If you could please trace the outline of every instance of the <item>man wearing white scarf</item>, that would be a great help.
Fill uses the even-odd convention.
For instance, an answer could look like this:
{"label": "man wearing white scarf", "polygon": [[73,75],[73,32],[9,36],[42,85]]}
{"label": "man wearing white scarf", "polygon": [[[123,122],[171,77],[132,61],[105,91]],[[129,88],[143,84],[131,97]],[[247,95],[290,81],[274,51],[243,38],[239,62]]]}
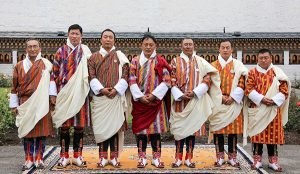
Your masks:
{"label": "man wearing white scarf", "polygon": [[58,168],[63,168],[70,164],[69,156],[70,134],[69,130],[72,125],[74,127],[73,150],[73,160],[72,164],[76,165],[80,167],[85,167],[86,163],[83,159],[82,155],[83,141],[83,128],[86,126],[90,126],[89,103],[88,95],[89,91],[87,60],[91,54],[89,48],[85,45],[81,43],[82,35],[82,28],[77,24],[69,26],[68,33],[67,44],[58,49],[53,60],[53,72],[51,78],[50,87],[51,102],[55,107],[53,118],[53,122],[56,128],[59,128],[61,152],[60,153],[60,159],[58,163]]}
{"label": "man wearing white scarf", "polygon": [[[99,147],[99,163],[97,164],[99,168],[103,168],[109,163],[116,168],[120,167],[119,156],[124,140],[124,130],[126,123],[125,113],[128,105],[126,100],[125,93],[128,87],[129,65],[129,61],[125,55],[120,51],[116,51],[114,46],[115,40],[115,34],[111,29],[106,29],[101,34],[101,39],[100,37],[101,44],[100,51],[94,52],[88,62],[90,85],[93,92],[93,97],[92,120],[94,133],[96,142]],[[108,149],[110,146],[110,162],[108,159]]]}
{"label": "man wearing white scarf", "polygon": [[289,97],[291,90],[291,85],[288,78],[280,68],[272,64],[272,57],[270,50],[266,49],[261,49],[258,53],[257,66],[249,71],[245,93],[250,100],[246,103],[245,114],[244,138],[250,137],[253,144],[253,163],[252,168],[255,169],[262,167],[262,162],[263,144],[267,145],[269,160],[269,168],[270,168],[276,171],[282,171],[281,167],[278,163],[278,159],[277,144],[284,144],[284,131],[283,126],[288,122],[288,111]]}
{"label": "man wearing white scarf", "polygon": [[233,49],[230,40],[224,40],[220,43],[218,60],[215,61],[211,64],[219,71],[221,82],[220,87],[222,91],[222,106],[214,108],[213,115],[209,118],[210,124],[210,131],[213,135],[216,148],[216,166],[221,166],[225,163],[224,156],[224,134],[228,134],[228,162],[231,166],[238,167],[239,165],[237,158],[237,135],[243,133],[243,117],[242,112],[243,100],[245,84],[245,78],[247,74],[247,68],[239,60],[232,58],[232,53]]}
{"label": "man wearing white scarf", "polygon": [[[212,108],[215,107],[218,102],[217,98],[211,96],[212,92],[215,96],[219,96],[219,104],[221,104],[221,95],[219,75],[217,70],[202,58],[196,55],[194,48],[194,44],[193,40],[189,38],[182,39],[182,53],[171,61],[171,65],[172,69],[171,74],[171,83],[172,87],[171,91],[173,95],[174,101],[172,105],[170,120],[170,129],[175,139],[176,152],[175,157],[176,161],[172,163],[172,167],[176,168],[182,165],[183,149],[185,143],[186,145],[186,154],[184,164],[191,168],[195,168],[195,163],[192,161],[195,142],[195,136],[200,136],[205,134],[205,123],[212,112]],[[210,101],[213,101],[211,106]]]}
{"label": "man wearing white scarf", "polygon": [[[41,49],[39,41],[31,39],[26,42],[26,57],[24,60],[17,63],[14,69],[13,76],[13,84],[10,97],[10,107],[16,115],[16,125],[18,128],[18,134],[19,138],[22,138],[25,152],[25,163],[23,166],[22,170],[29,170],[34,164],[38,169],[44,168],[43,157],[43,153],[45,149],[45,145],[46,137],[52,134],[52,121],[49,109],[49,93],[50,73],[52,69],[52,64],[46,59],[41,57]],[[35,153],[35,159],[33,157]]]}

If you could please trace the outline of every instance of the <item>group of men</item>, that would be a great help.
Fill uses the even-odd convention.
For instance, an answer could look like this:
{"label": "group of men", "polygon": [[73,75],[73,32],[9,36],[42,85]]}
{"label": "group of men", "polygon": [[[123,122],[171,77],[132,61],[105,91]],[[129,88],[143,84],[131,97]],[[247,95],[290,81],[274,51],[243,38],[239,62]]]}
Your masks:
{"label": "group of men", "polygon": [[[52,134],[53,125],[59,129],[60,145],[61,149],[58,167],[63,168],[70,164],[82,167],[87,165],[82,153],[83,147],[83,132],[85,126],[92,126],[96,142],[99,147],[99,158],[98,167],[103,168],[109,164],[117,168],[121,166],[119,156],[123,146],[124,138],[124,132],[127,128],[128,115],[132,114],[132,130],[136,137],[139,158],[137,168],[144,168],[147,164],[146,149],[149,140],[152,148],[152,165],[158,168],[164,168],[164,164],[161,160],[161,134],[169,130],[174,135],[176,151],[173,168],[179,167],[183,164],[191,168],[195,168],[196,164],[192,161],[195,142],[195,137],[206,135],[205,123],[209,120],[209,133],[213,138],[216,149],[216,166],[221,166],[225,163],[224,144],[224,135],[228,134],[228,163],[236,168],[240,165],[237,159],[237,142],[238,134],[243,134],[245,143],[249,135],[253,144],[253,170],[262,167],[262,154],[263,144],[267,144],[269,159],[269,167],[277,171],[283,170],[278,163],[277,144],[284,144],[283,126],[287,123],[287,111],[290,88],[290,82],[282,70],[272,64],[271,52],[267,49],[261,49],[258,53],[258,61],[257,66],[249,71],[240,61],[232,57],[233,48],[229,40],[225,40],[220,43],[218,60],[210,64],[204,59],[196,55],[194,41],[190,38],[186,38],[181,41],[182,52],[168,64],[166,60],[156,53],[157,41],[151,34],[145,34],[141,41],[141,54],[129,61],[124,54],[114,46],[116,38],[115,34],[110,28],[103,31],[100,38],[101,44],[100,50],[92,54],[88,47],[82,43],[82,28],[77,24],[69,26],[67,43],[57,50],[53,63],[41,57],[41,48],[38,40],[30,39],[26,42],[26,58],[15,66],[13,76],[13,85],[10,98],[10,106],[16,115],[16,122],[19,137],[23,139],[25,155],[25,163],[22,169],[27,170],[34,165],[38,168],[44,168],[43,157],[46,137]],[[73,157],[71,162],[69,155],[70,137],[70,127],[74,127],[73,146]],[[183,162],[183,153],[184,143],[186,147],[186,155]],[[171,93],[174,99],[171,105]],[[91,109],[90,100],[94,101]]]}

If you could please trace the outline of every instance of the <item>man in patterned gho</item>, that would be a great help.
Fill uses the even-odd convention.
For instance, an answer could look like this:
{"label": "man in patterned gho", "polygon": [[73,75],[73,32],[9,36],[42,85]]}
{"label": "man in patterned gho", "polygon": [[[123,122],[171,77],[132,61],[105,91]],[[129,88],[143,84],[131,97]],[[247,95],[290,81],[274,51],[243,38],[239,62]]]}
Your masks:
{"label": "man in patterned gho", "polygon": [[138,56],[132,59],[130,67],[129,83],[131,92],[133,97],[132,104],[133,108],[132,113],[133,118],[132,125],[133,132],[136,136],[139,160],[137,167],[144,168],[147,164],[146,151],[149,136],[152,148],[153,156],[152,164],[158,168],[164,168],[164,163],[160,161],[161,153],[161,133],[168,132],[168,117],[166,105],[164,98],[170,86],[170,76],[169,72],[171,69],[165,59],[156,53],[156,40],[152,35],[146,34],[142,39],[142,53]]}
{"label": "man in patterned gho", "polygon": [[56,53],[53,62],[53,70],[51,78],[50,87],[51,102],[55,107],[53,118],[53,122],[56,128],[59,128],[60,142],[61,150],[58,165],[59,168],[64,168],[70,164],[69,156],[70,134],[70,127],[74,127],[73,148],[73,159],[72,164],[81,167],[85,167],[86,163],[83,159],[82,155],[83,141],[83,132],[85,126],[90,126],[90,110],[88,94],[90,89],[89,86],[88,77],[87,60],[91,54],[89,48],[85,45],[81,43],[82,35],[82,28],[77,24],[69,26],[67,42],[64,46],[60,47]]}
{"label": "man in patterned gho", "polygon": [[192,161],[195,142],[195,136],[200,136],[205,134],[205,123],[212,112],[213,107],[215,106],[214,102],[221,104],[221,96],[219,75],[217,70],[204,59],[196,55],[194,48],[194,44],[193,40],[189,38],[182,39],[182,53],[171,61],[171,65],[172,69],[171,74],[171,83],[172,87],[171,89],[174,99],[172,106],[170,120],[170,128],[171,132],[174,136],[176,149],[175,157],[176,161],[172,163],[172,167],[176,168],[182,165],[183,161],[182,162],[184,144],[186,144],[186,148],[185,165],[191,168],[195,168],[195,163]]}
{"label": "man in patterned gho", "polygon": [[216,166],[221,166],[225,163],[224,156],[224,134],[228,134],[228,162],[231,166],[238,167],[239,163],[237,160],[237,135],[243,133],[243,114],[242,110],[243,106],[243,101],[245,85],[245,78],[247,75],[247,69],[242,62],[232,57],[232,53],[233,49],[231,42],[228,40],[224,40],[220,43],[218,59],[211,64],[219,71],[221,82],[220,86],[222,93],[222,105],[219,107],[215,107],[213,115],[209,118],[210,124],[210,130],[213,135],[214,142],[216,149]]}
{"label": "man in patterned gho", "polygon": [[[128,88],[129,66],[130,62],[127,58],[121,51],[117,51],[114,45],[115,41],[115,34],[111,29],[107,29],[102,32],[100,42],[101,40],[101,45],[100,50],[94,53],[91,57],[88,62],[90,85],[93,92],[93,97],[92,120],[95,139],[99,147],[99,160],[98,167],[103,168],[109,163],[115,167],[121,167],[118,158],[124,142],[124,129],[126,124],[125,113],[127,109],[127,103],[125,95],[126,89]],[[110,161],[108,161],[108,147],[110,147]]]}
{"label": "man in patterned gho", "polygon": [[16,124],[18,128],[18,134],[19,138],[22,138],[25,152],[25,163],[22,168],[23,171],[30,169],[34,165],[39,169],[44,168],[43,157],[45,146],[46,137],[52,134],[52,121],[49,109],[49,96],[50,74],[52,70],[52,63],[46,59],[41,57],[41,49],[39,41],[31,39],[26,42],[26,58],[16,64],[13,73],[13,84],[10,97],[10,107],[16,115]]}
{"label": "man in patterned gho", "polygon": [[291,91],[291,85],[288,78],[280,68],[272,64],[272,57],[270,50],[266,49],[261,49],[258,53],[257,66],[249,71],[246,85],[245,94],[250,99],[246,106],[247,106],[246,112],[248,120],[247,125],[247,132],[243,134],[250,136],[253,149],[253,163],[252,168],[255,169],[262,167],[262,162],[263,144],[267,145],[269,160],[269,168],[270,168],[276,171],[282,171],[281,167],[278,163],[278,157],[277,144],[284,145],[284,131],[283,126],[288,122],[288,113],[289,95]]}

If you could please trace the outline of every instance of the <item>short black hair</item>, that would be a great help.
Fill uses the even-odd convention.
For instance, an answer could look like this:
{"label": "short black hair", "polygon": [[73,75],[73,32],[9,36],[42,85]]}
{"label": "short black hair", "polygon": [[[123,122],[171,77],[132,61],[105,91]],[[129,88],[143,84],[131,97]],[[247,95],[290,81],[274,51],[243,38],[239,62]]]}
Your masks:
{"label": "short black hair", "polygon": [[272,55],[271,51],[268,49],[264,48],[259,50],[257,55],[261,54],[268,53],[271,55]]}
{"label": "short black hair", "polygon": [[82,35],[82,27],[81,26],[77,24],[75,24],[71,25],[68,29],[68,33],[71,31],[69,30],[74,30],[79,29],[79,30]]}
{"label": "short black hair", "polygon": [[41,47],[41,43],[39,39],[35,38],[28,38],[25,43],[27,48],[27,43],[30,41],[37,41],[39,46],[40,47]]}
{"label": "short black hair", "polygon": [[103,33],[107,31],[111,32],[112,34],[113,32],[114,38],[115,41],[116,37],[114,31],[108,28],[106,29],[101,32],[101,36],[100,39],[102,39]]}
{"label": "short black hair", "polygon": [[157,43],[157,42],[154,36],[148,33],[144,34],[144,35],[142,39],[142,43],[145,39],[152,39],[156,45]]}
{"label": "short black hair", "polygon": [[219,49],[221,47],[221,43],[228,42],[230,43],[231,47],[232,48],[233,48],[233,44],[231,40],[229,39],[221,39],[220,43],[219,44]]}
{"label": "short black hair", "polygon": [[190,37],[186,37],[181,40],[181,45],[185,39],[186,40],[191,39],[194,43],[194,40]]}

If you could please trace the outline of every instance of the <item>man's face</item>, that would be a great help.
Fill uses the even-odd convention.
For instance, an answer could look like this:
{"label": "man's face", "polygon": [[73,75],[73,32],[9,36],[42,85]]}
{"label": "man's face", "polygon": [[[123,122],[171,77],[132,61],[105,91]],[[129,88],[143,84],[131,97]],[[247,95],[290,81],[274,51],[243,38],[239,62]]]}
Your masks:
{"label": "man's face", "polygon": [[114,46],[115,40],[114,35],[113,33],[109,31],[105,31],[102,35],[102,37],[100,41],[103,48],[107,50],[112,50],[110,49]]}
{"label": "man's face", "polygon": [[41,49],[39,45],[39,42],[35,40],[31,40],[27,42],[26,47],[26,52],[30,58],[36,58],[39,53],[40,53]]}
{"label": "man's face", "polygon": [[182,49],[183,53],[189,57],[191,57],[194,51],[194,43],[192,39],[184,39],[182,42]]}
{"label": "man's face", "polygon": [[226,60],[229,58],[232,53],[233,49],[232,51],[231,43],[228,41],[224,42],[223,41],[220,45],[219,51],[222,58],[224,58]]}
{"label": "man's face", "polygon": [[79,29],[71,29],[68,34],[68,37],[72,45],[76,47],[80,42],[82,38],[82,34],[81,34]]}
{"label": "man's face", "polygon": [[259,66],[264,69],[267,70],[271,63],[272,63],[272,59],[270,54],[267,52],[266,53],[262,53],[258,54],[258,60],[257,58],[258,64]]}
{"label": "man's face", "polygon": [[142,46],[141,46],[144,53],[147,58],[150,58],[151,54],[153,53],[156,48],[156,45],[154,41],[150,38],[146,38],[142,43]]}

